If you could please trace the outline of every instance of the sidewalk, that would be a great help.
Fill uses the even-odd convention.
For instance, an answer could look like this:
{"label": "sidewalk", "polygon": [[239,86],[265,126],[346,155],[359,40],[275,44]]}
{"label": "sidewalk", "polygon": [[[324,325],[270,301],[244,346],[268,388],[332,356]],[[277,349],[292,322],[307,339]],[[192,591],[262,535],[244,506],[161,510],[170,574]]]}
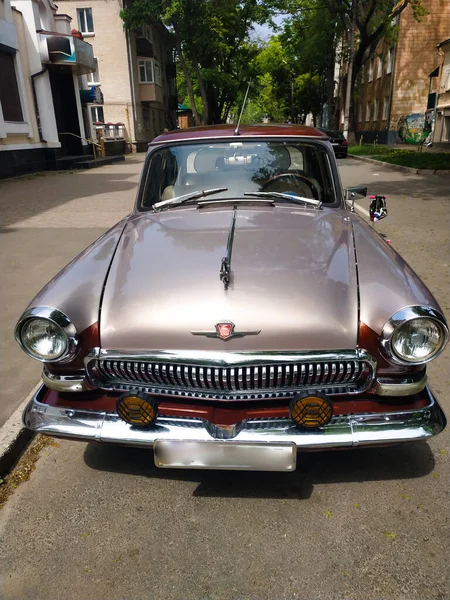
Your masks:
{"label": "sidewalk", "polygon": [[1,243],[0,275],[2,284],[0,294],[1,311],[0,316],[0,375],[2,384],[0,390],[0,427],[14,411],[39,380],[41,369],[40,363],[27,357],[14,341],[14,326],[23,311],[36,293],[63,267],[82,250],[132,209],[140,172],[144,158],[144,154],[131,156],[124,162],[92,170],[72,172],[49,172],[0,182]]}

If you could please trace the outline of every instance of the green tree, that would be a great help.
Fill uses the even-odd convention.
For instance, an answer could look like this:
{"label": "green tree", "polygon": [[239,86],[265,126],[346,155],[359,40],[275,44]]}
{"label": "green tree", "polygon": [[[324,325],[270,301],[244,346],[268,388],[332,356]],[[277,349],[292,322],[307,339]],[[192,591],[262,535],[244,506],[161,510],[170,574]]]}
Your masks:
{"label": "green tree", "polygon": [[257,46],[250,41],[249,37],[253,24],[270,20],[270,11],[262,0],[133,0],[131,4],[121,12],[125,28],[132,30],[147,23],[153,18],[159,19],[173,32],[178,59],[183,72],[185,87],[196,124],[200,123],[200,116],[197,104],[201,105],[202,120],[206,123],[217,123],[225,120],[233,104],[246,85],[251,74],[249,66],[257,53]]}

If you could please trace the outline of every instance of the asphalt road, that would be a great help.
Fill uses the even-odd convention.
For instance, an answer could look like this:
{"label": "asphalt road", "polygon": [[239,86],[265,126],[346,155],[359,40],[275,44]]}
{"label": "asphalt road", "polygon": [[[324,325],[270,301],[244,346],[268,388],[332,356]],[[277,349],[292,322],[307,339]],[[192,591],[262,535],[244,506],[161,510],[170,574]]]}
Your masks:
{"label": "asphalt road", "polygon": [[[29,481],[19,486],[0,512],[0,599],[5,600],[142,600],[235,600],[320,600],[448,600],[450,596],[449,563],[450,541],[449,494],[450,468],[450,429],[429,442],[398,447],[301,455],[296,473],[282,474],[186,471],[160,471],[153,466],[152,452],[65,441],[44,450]],[[340,163],[344,185],[368,184],[371,192],[386,192],[390,216],[377,227],[425,279],[449,316],[450,215],[449,178],[409,175],[349,159]],[[449,350],[430,366],[431,382],[449,416]],[[66,228],[67,239],[73,240],[86,226],[76,227],[90,203],[75,200],[72,181],[81,175],[61,175],[73,195],[68,216],[73,229]],[[109,195],[91,197],[92,227],[97,214],[106,216]],[[134,183],[133,164],[119,182]],[[41,232],[30,225],[26,233],[32,242]],[[34,269],[33,265],[21,264],[22,277]],[[367,209],[367,199],[359,203]]]}

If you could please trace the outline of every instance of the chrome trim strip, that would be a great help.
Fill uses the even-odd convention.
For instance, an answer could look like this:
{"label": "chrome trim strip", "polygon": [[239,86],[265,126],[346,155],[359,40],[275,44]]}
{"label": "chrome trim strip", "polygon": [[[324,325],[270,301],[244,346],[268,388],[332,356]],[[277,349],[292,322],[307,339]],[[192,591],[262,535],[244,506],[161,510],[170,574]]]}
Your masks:
{"label": "chrome trim strip", "polygon": [[[236,425],[236,434],[232,441],[273,443],[290,442],[302,449],[328,449],[394,443],[426,439],[441,432],[445,428],[446,418],[435,397],[427,386],[429,405],[421,409],[383,413],[356,414],[333,417],[331,422],[319,430],[308,431],[297,429],[289,419],[250,419]],[[61,437],[82,439],[136,446],[151,447],[156,440],[192,440],[213,442],[214,438],[208,432],[207,423],[201,419],[181,417],[159,417],[153,427],[148,430],[134,428],[120,419],[117,414],[101,411],[56,407],[41,403],[47,389],[42,385],[24,411],[23,420],[25,426],[37,432]],[[210,432],[216,429],[209,424]]]}
{"label": "chrome trim strip", "polygon": [[[389,361],[401,365],[416,365],[425,364],[436,358],[445,348],[449,338],[449,332],[446,320],[442,314],[432,308],[425,306],[411,306],[403,308],[392,315],[383,328],[381,334],[381,345],[384,352]],[[395,330],[404,323],[413,319],[422,317],[427,318],[437,323],[441,330],[443,338],[442,344],[440,348],[426,360],[418,361],[411,361],[403,360],[396,355],[392,348],[391,342]]]}
{"label": "chrome trim strip", "polygon": [[60,392],[82,392],[95,389],[94,386],[90,385],[86,378],[78,375],[56,375],[49,372],[44,368],[42,374],[42,379],[45,385],[50,389]]}
{"label": "chrome trim strip", "polygon": [[316,362],[363,361],[370,362],[375,370],[376,362],[370,354],[364,349],[350,350],[338,350],[325,352],[319,351],[304,353],[287,351],[273,352],[262,352],[258,351],[241,353],[220,351],[211,351],[207,352],[194,350],[166,351],[151,351],[147,352],[133,351],[108,350],[96,347],[85,357],[85,366],[93,359],[108,360],[128,360],[140,362],[180,363],[187,364],[224,367],[236,365],[243,366],[260,365],[280,363]]}
{"label": "chrome trim strip", "polygon": [[425,388],[428,379],[426,373],[419,381],[402,381],[396,382],[390,379],[377,379],[375,389],[375,393],[380,396],[397,396],[401,397],[406,396],[410,396],[420,392]]}
{"label": "chrome trim strip", "polygon": [[[22,315],[18,321],[15,328],[15,338],[18,343],[26,354],[32,358],[40,362],[47,363],[66,362],[72,359],[76,352],[78,344],[77,330],[67,315],[55,308],[47,306],[38,306],[26,310]],[[41,359],[31,353],[23,343],[21,337],[21,331],[25,322],[34,318],[40,318],[49,320],[61,328],[67,339],[67,343],[65,351],[57,358],[50,360]]]}

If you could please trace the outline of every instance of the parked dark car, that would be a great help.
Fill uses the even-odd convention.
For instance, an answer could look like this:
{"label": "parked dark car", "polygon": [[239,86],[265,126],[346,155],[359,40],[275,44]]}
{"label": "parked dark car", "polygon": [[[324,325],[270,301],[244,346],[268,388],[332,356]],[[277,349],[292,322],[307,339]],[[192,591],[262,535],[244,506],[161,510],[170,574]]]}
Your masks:
{"label": "parked dark car", "polygon": [[43,362],[43,384],[24,411],[24,424],[33,431],[60,437],[153,448],[157,467],[274,470],[294,471],[298,450],[320,450],[392,444],[430,438],[444,429],[446,419],[427,382],[426,365],[441,353],[448,341],[448,327],[439,306],[426,286],[396,252],[348,206],[355,193],[366,194],[365,187],[342,189],[332,145],[325,134],[313,128],[289,125],[245,126],[224,125],[168,132],[151,141],[133,211],[57,274],[29,305],[16,326],[16,339],[29,356]]}
{"label": "parked dark car", "polygon": [[318,128],[323,132],[329,137],[334,150],[335,154],[337,158],[347,158],[348,152],[348,143],[341,131],[333,131],[322,128]]}

